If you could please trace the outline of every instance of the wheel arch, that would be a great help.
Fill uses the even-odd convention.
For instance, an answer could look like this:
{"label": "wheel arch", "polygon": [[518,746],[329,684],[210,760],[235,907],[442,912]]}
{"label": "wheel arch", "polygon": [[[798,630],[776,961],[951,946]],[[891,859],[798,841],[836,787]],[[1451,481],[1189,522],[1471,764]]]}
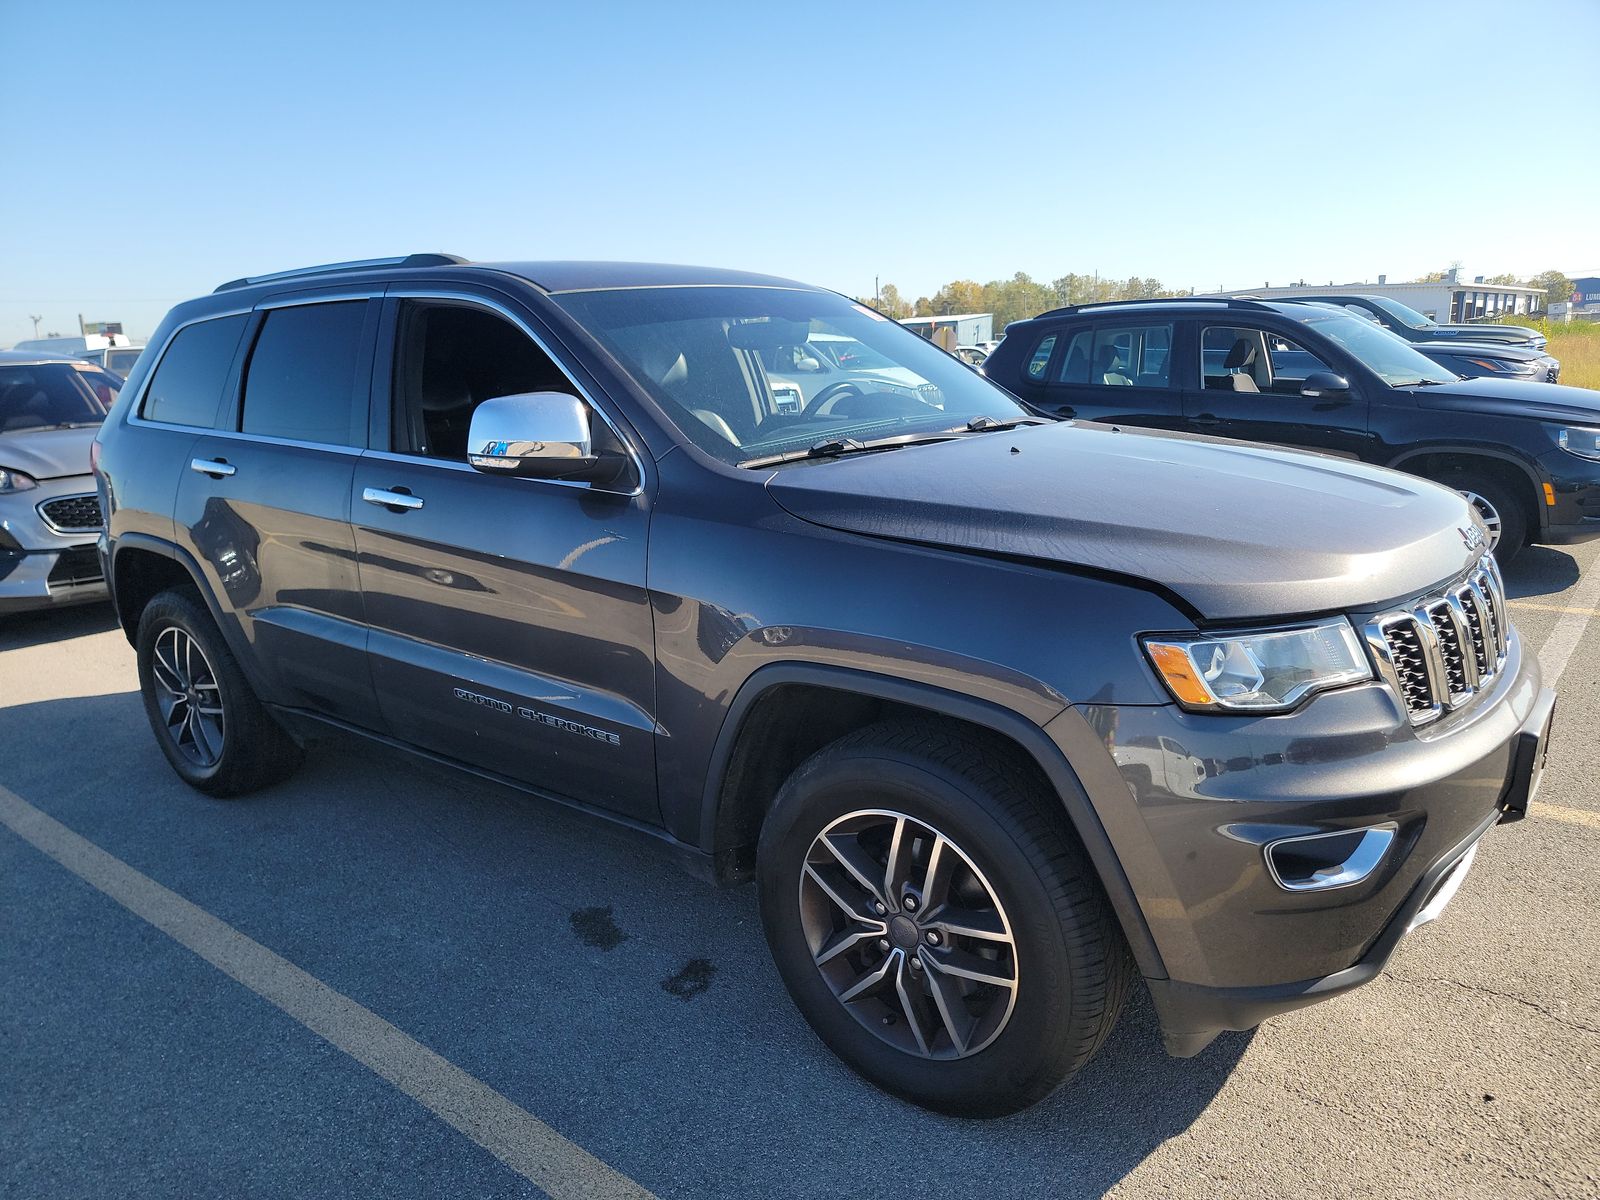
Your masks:
{"label": "wheel arch", "polygon": [[241,644],[237,623],[226,619],[223,609],[207,584],[197,561],[179,546],[147,534],[127,533],[117,538],[112,547],[109,585],[118,621],[131,645],[136,641],[140,616],[152,598],[170,588],[184,586],[191,588],[202,601],[250,684],[259,694],[262,682],[254,668],[252,659]]}
{"label": "wheel arch", "polygon": [[1119,858],[1078,777],[1065,756],[1040,726],[1012,710],[927,684],[822,664],[771,664],[754,672],[742,685],[727,712],[712,751],[702,802],[699,843],[711,852],[716,878],[728,883],[749,877],[756,838],[779,788],[795,767],[812,753],[854,729],[892,717],[932,718],[982,734],[1027,769],[1034,771],[1061,803],[1063,819],[1088,854],[1142,974],[1165,979],[1167,972]]}
{"label": "wheel arch", "polygon": [[1536,538],[1548,525],[1547,507],[1542,501],[1542,479],[1536,467],[1523,457],[1510,452],[1473,445],[1442,444],[1414,450],[1388,463],[1389,467],[1442,483],[1452,474],[1477,470],[1486,470],[1513,489],[1523,506],[1528,523],[1529,534]]}

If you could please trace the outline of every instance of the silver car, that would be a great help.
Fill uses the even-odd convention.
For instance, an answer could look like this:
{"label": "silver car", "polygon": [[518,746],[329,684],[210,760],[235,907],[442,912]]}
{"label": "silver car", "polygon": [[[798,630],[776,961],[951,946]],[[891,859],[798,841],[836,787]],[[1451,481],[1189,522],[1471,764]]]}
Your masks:
{"label": "silver car", "polygon": [[97,431],[123,380],[88,362],[70,357],[15,351],[0,353],[0,614],[105,598],[106,591],[96,546],[102,518],[90,462],[90,449]]}

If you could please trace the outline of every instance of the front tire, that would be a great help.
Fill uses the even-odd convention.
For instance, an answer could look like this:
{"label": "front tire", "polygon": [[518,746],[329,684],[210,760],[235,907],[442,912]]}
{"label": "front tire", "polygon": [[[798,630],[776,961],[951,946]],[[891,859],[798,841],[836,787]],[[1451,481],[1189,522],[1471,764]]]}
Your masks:
{"label": "front tire", "polygon": [[857,1072],[887,1091],[937,1112],[997,1117],[1026,1107],[1047,1095],[1088,1061],[1112,1028],[1132,977],[1131,961],[1094,872],[1067,828],[1055,797],[979,738],[932,723],[893,723],[851,734],[811,756],[784,785],[761,832],[758,875],[763,922],[776,965],[798,1008],[826,1044]]}
{"label": "front tire", "polygon": [[1490,547],[1501,564],[1511,562],[1527,545],[1528,523],[1526,512],[1515,492],[1497,478],[1458,476],[1449,483],[1472,505],[1484,522],[1490,533]]}
{"label": "front tire", "polygon": [[213,797],[233,797],[257,790],[290,775],[301,761],[301,749],[268,714],[250,686],[211,617],[196,596],[186,590],[171,590],[154,597],[141,613],[135,642],[138,673],[145,710],[160,748],[178,775],[189,785]]}

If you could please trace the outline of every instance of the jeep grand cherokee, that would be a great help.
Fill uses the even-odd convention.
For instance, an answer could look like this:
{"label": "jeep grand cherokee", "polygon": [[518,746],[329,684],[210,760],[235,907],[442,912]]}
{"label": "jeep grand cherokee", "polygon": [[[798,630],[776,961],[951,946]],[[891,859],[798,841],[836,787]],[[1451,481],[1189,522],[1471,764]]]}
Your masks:
{"label": "jeep grand cherokee", "polygon": [[[755,879],[776,969],[820,1038],[876,1084],[940,1111],[993,1115],[1030,1105],[1083,1065],[1106,1038],[1130,985],[1149,987],[1172,1054],[1371,979],[1407,932],[1439,912],[1492,826],[1522,814],[1538,780],[1553,700],[1512,626],[1483,524],[1455,492],[1396,472],[1255,446],[1042,420],[957,360],[864,306],[782,278],[683,267],[571,262],[481,264],[426,254],[240,280],[172,311],[135,368],[101,435],[102,551],[157,743],[179,776],[207,794],[236,796],[289,775],[309,734],[336,726],[643,830],[711,879]],[[783,348],[848,338],[918,385],[886,387],[881,369],[779,404],[765,365]]]}

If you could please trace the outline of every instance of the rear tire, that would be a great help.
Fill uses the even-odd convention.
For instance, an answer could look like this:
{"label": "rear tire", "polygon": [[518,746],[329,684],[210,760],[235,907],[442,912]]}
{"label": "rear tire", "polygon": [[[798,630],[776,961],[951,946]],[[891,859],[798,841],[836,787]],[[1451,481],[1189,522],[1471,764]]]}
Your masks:
{"label": "rear tire", "polygon": [[196,595],[186,590],[169,590],[154,597],[141,613],[135,642],[138,673],[145,710],[159,746],[178,775],[192,787],[214,797],[232,797],[252,792],[289,776],[301,762],[302,750],[266,711],[245,678],[216,625]]}
{"label": "rear tire", "polygon": [[776,965],[798,1008],[824,1042],[852,1068],[879,1087],[924,1107],[951,1114],[990,1117],[1016,1112],[1040,1100],[1086,1064],[1111,1031],[1134,974],[1128,952],[1093,869],[1063,821],[1058,799],[978,737],[931,722],[881,724],[842,738],[809,758],[784,785],[761,832],[757,875],[763,921]]}

